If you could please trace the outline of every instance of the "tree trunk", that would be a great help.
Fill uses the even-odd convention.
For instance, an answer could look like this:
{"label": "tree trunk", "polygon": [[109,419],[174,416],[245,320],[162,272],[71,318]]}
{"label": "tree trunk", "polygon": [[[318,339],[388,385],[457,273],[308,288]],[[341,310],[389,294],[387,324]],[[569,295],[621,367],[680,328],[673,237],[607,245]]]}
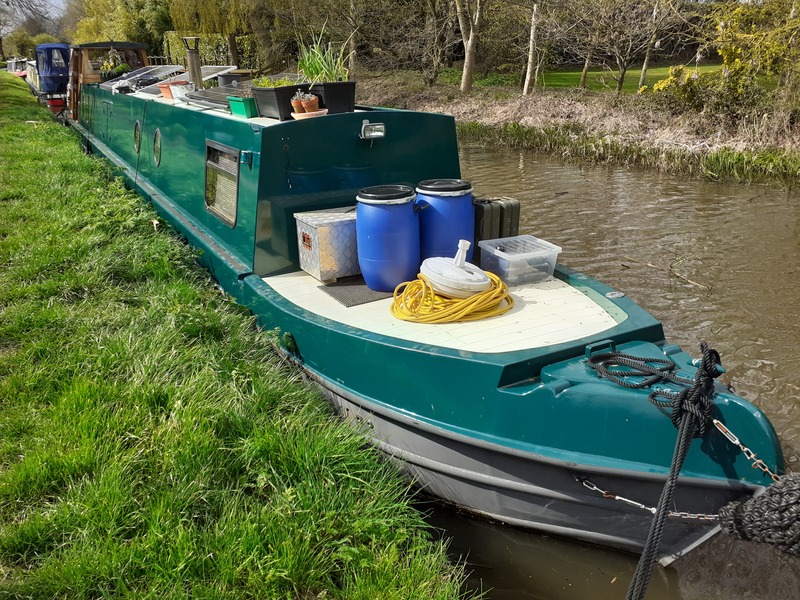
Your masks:
{"label": "tree trunk", "polygon": [[625,76],[628,68],[620,68],[615,91],[618,96],[621,93],[624,82]]}
{"label": "tree trunk", "polygon": [[463,42],[465,50],[465,57],[460,88],[462,93],[467,93],[471,90],[473,81],[476,58],[476,51],[479,32],[482,21],[482,0],[475,0],[474,8],[470,7],[469,0],[455,0],[456,9]]}
{"label": "tree trunk", "polygon": [[586,82],[588,74],[589,69],[591,64],[592,53],[590,51],[586,57],[579,84],[579,88],[584,89],[586,88]]}
{"label": "tree trunk", "polygon": [[236,41],[236,37],[235,33],[229,33],[227,36],[227,40],[231,59],[231,63],[239,68],[239,57],[238,46]]}
{"label": "tree trunk", "polygon": [[[356,68],[356,51],[357,45],[355,37],[356,30],[354,29],[352,34],[350,36],[348,49],[349,53],[348,62],[348,66],[349,78],[353,79]],[[355,23],[356,13],[355,4],[355,0],[350,0],[349,10],[351,23]]]}
{"label": "tree trunk", "polygon": [[639,80],[638,89],[640,89],[646,85],[646,77],[650,59],[658,39],[659,29],[659,3],[657,0],[654,5],[652,16],[652,32],[647,44],[642,68]]}
{"label": "tree trunk", "polygon": [[472,32],[465,47],[465,57],[460,88],[461,93],[468,93],[471,91],[474,77],[474,72],[476,56],[477,36],[474,32]]}
{"label": "tree trunk", "polygon": [[531,79],[534,87],[536,85],[538,76],[538,60],[537,62],[536,77],[533,73],[533,66],[536,55],[536,40],[537,18],[538,3],[534,3],[532,9],[531,24],[528,50],[527,67],[525,80],[523,88],[523,95],[529,94],[531,89]]}
{"label": "tree trunk", "polygon": [[640,89],[646,85],[646,80],[647,72],[653,49],[657,40],[657,36],[655,30],[647,46],[639,80],[638,87]]}

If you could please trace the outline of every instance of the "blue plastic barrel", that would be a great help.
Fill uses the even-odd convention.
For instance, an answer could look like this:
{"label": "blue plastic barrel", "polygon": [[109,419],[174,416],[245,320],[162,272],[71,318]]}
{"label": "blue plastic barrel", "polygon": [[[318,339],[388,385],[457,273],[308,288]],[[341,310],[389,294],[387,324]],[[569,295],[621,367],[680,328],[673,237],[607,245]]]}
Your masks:
{"label": "blue plastic barrel", "polygon": [[467,260],[471,260],[473,252],[475,221],[471,182],[458,179],[433,179],[420,182],[417,188],[417,206],[420,218],[420,232],[421,260],[433,257],[453,257],[458,249],[458,243],[461,238],[471,242],[467,255]]}
{"label": "blue plastic barrel", "polygon": [[382,185],[363,188],[356,197],[358,202],[356,217],[357,246],[359,265],[366,284],[371,290],[391,292],[401,283],[415,279],[420,265],[419,227],[418,218],[414,208],[414,201],[416,195],[411,187],[400,185]]}

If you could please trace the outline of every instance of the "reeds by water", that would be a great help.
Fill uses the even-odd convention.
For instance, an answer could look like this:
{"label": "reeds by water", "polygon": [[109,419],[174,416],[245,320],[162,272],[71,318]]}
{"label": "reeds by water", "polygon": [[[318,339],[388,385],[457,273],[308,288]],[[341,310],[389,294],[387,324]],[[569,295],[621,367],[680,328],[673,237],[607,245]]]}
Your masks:
{"label": "reeds by water", "polygon": [[578,126],[524,127],[516,123],[494,126],[473,122],[457,124],[460,143],[515,148],[548,154],[570,161],[620,165],[653,169],[678,175],[701,176],[717,180],[730,180],[748,183],[773,183],[792,189],[800,183],[800,154],[782,150],[739,151],[723,147],[718,149],[706,150],[671,147],[648,146],[609,135],[605,136],[587,132]]}

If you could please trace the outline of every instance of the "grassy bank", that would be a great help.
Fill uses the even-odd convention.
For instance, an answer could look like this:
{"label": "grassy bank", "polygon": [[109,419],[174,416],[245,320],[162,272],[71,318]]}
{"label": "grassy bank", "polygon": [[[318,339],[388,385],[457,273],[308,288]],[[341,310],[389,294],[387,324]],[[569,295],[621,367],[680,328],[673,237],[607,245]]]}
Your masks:
{"label": "grassy bank", "polygon": [[432,541],[419,514],[408,507],[408,488],[392,468],[363,447],[363,439],[337,420],[316,392],[280,361],[267,334],[255,331],[252,318],[216,291],[191,254],[137,197],[124,189],[101,160],[81,155],[76,137],[35,104],[25,85],[0,73],[0,503],[0,596],[23,598],[348,598],[458,598],[462,572],[448,563],[443,548]]}
{"label": "grassy bank", "polygon": [[716,180],[731,180],[746,183],[774,183],[791,189],[800,185],[800,153],[776,149],[767,149],[758,151],[739,150],[723,147],[701,152],[679,147],[668,148],[629,141],[614,135],[587,132],[579,127],[560,126],[540,127],[527,127],[514,123],[493,126],[475,122],[458,123],[459,141],[465,144],[522,149],[552,155],[565,160],[583,163],[612,164],[652,169],[684,176],[700,176]]}

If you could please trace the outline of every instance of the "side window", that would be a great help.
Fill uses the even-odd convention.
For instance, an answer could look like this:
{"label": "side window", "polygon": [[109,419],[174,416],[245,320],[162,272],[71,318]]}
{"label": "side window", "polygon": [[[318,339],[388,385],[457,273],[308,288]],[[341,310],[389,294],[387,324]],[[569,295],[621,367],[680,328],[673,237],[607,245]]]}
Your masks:
{"label": "side window", "polygon": [[236,223],[238,202],[239,150],[208,140],[206,140],[206,149],[205,203],[208,210],[228,225],[234,227]]}
{"label": "side window", "polygon": [[61,68],[65,68],[67,65],[62,54],[60,50],[54,50],[52,54],[52,63],[54,67]]}

